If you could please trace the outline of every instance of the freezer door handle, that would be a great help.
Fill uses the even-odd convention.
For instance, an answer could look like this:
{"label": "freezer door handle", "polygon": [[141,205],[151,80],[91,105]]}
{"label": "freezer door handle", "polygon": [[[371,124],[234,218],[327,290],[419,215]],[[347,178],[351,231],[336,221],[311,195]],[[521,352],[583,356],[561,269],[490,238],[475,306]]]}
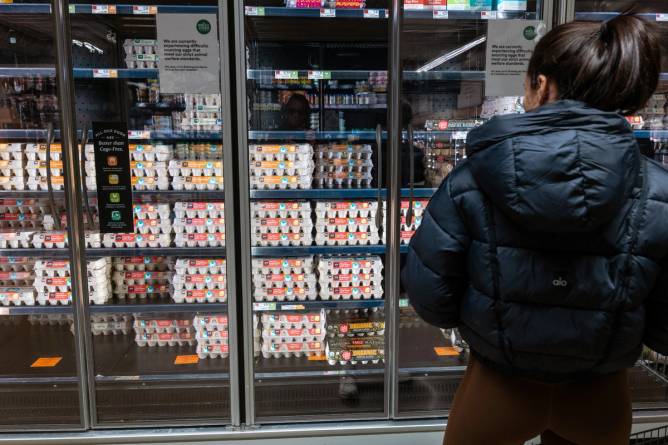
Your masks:
{"label": "freezer door handle", "polygon": [[52,182],[51,159],[51,149],[54,139],[54,132],[53,123],[49,122],[47,126],[46,149],[46,165],[47,183],[47,187],[51,212],[54,220],[54,225],[57,231],[61,229],[60,220],[60,215],[57,214]]}
{"label": "freezer door handle", "polygon": [[80,153],[83,153],[83,157],[84,161],[81,164],[81,171],[80,175],[82,187],[82,192],[83,198],[89,230],[94,230],[94,221],[88,197],[88,193],[86,179],[85,158],[86,160],[86,146],[88,142],[88,128],[85,122],[82,127],[82,134],[80,148]]}
{"label": "freezer door handle", "polygon": [[381,230],[383,223],[382,188],[382,176],[383,172],[382,151],[382,129],[381,124],[377,124],[376,131],[377,159],[378,157],[378,186],[377,205],[376,216],[375,220],[377,229]]}
{"label": "freezer door handle", "polygon": [[415,151],[414,146],[414,138],[412,125],[409,124],[407,129],[409,149],[409,203],[406,216],[406,226],[411,226],[413,219],[413,212],[414,190],[414,167],[415,169],[414,160]]}

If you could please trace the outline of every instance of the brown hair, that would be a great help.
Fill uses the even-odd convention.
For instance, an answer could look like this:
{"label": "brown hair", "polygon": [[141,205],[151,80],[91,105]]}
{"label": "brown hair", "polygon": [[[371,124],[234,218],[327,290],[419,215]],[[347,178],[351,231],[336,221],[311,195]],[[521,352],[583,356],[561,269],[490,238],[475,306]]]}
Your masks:
{"label": "brown hair", "polygon": [[531,58],[527,74],[532,87],[537,88],[538,75],[544,75],[556,83],[560,99],[580,100],[590,106],[603,110],[631,114],[643,108],[657,87],[661,68],[660,41],[654,25],[632,14],[622,14],[602,23],[586,22],[571,22],[554,28],[539,41]]}

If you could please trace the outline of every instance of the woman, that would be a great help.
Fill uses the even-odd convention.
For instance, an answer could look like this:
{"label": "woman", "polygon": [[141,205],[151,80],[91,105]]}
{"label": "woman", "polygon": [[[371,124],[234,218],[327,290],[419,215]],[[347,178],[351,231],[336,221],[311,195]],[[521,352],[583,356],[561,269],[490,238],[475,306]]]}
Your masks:
{"label": "woman", "polygon": [[627,445],[632,421],[626,369],[634,365],[644,344],[668,355],[668,174],[656,163],[641,156],[633,132],[623,116],[641,110],[657,86],[660,70],[659,40],[650,25],[634,15],[621,15],[604,23],[571,23],[554,28],[537,45],[527,72],[525,104],[527,114],[496,117],[468,134],[468,159],[454,170],[433,197],[411,245],[401,279],[414,307],[427,322],[443,328],[457,327],[472,349],[471,363],[455,397],[446,432],[445,445],[517,445],[543,433],[543,444]]}

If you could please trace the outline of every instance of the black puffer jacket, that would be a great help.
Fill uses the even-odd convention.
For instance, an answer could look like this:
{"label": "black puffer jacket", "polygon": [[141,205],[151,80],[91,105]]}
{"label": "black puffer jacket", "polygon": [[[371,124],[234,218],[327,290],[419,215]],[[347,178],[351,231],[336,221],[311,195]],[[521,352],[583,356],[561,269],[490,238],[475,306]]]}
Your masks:
{"label": "black puffer jacket", "polygon": [[580,102],[559,101],[525,114],[497,117],[468,135],[468,159],[455,169],[432,198],[421,225],[410,244],[401,280],[417,312],[427,321],[439,327],[458,327],[478,359],[504,372],[546,381],[565,381],[583,375],[612,372],[635,364],[643,344],[668,355],[668,173],[658,164],[641,156],[629,125],[622,116],[589,108]]}

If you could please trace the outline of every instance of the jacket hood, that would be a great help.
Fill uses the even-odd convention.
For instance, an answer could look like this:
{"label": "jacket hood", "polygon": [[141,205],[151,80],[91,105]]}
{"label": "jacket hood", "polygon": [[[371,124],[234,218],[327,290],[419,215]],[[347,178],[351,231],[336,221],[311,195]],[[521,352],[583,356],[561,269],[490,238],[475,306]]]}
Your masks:
{"label": "jacket hood", "polygon": [[467,141],[468,161],[477,183],[485,194],[507,217],[526,228],[534,231],[559,233],[591,231],[611,220],[632,192],[638,176],[640,153],[631,127],[620,114],[597,110],[577,101],[557,101],[525,114],[498,116],[470,132]]}

